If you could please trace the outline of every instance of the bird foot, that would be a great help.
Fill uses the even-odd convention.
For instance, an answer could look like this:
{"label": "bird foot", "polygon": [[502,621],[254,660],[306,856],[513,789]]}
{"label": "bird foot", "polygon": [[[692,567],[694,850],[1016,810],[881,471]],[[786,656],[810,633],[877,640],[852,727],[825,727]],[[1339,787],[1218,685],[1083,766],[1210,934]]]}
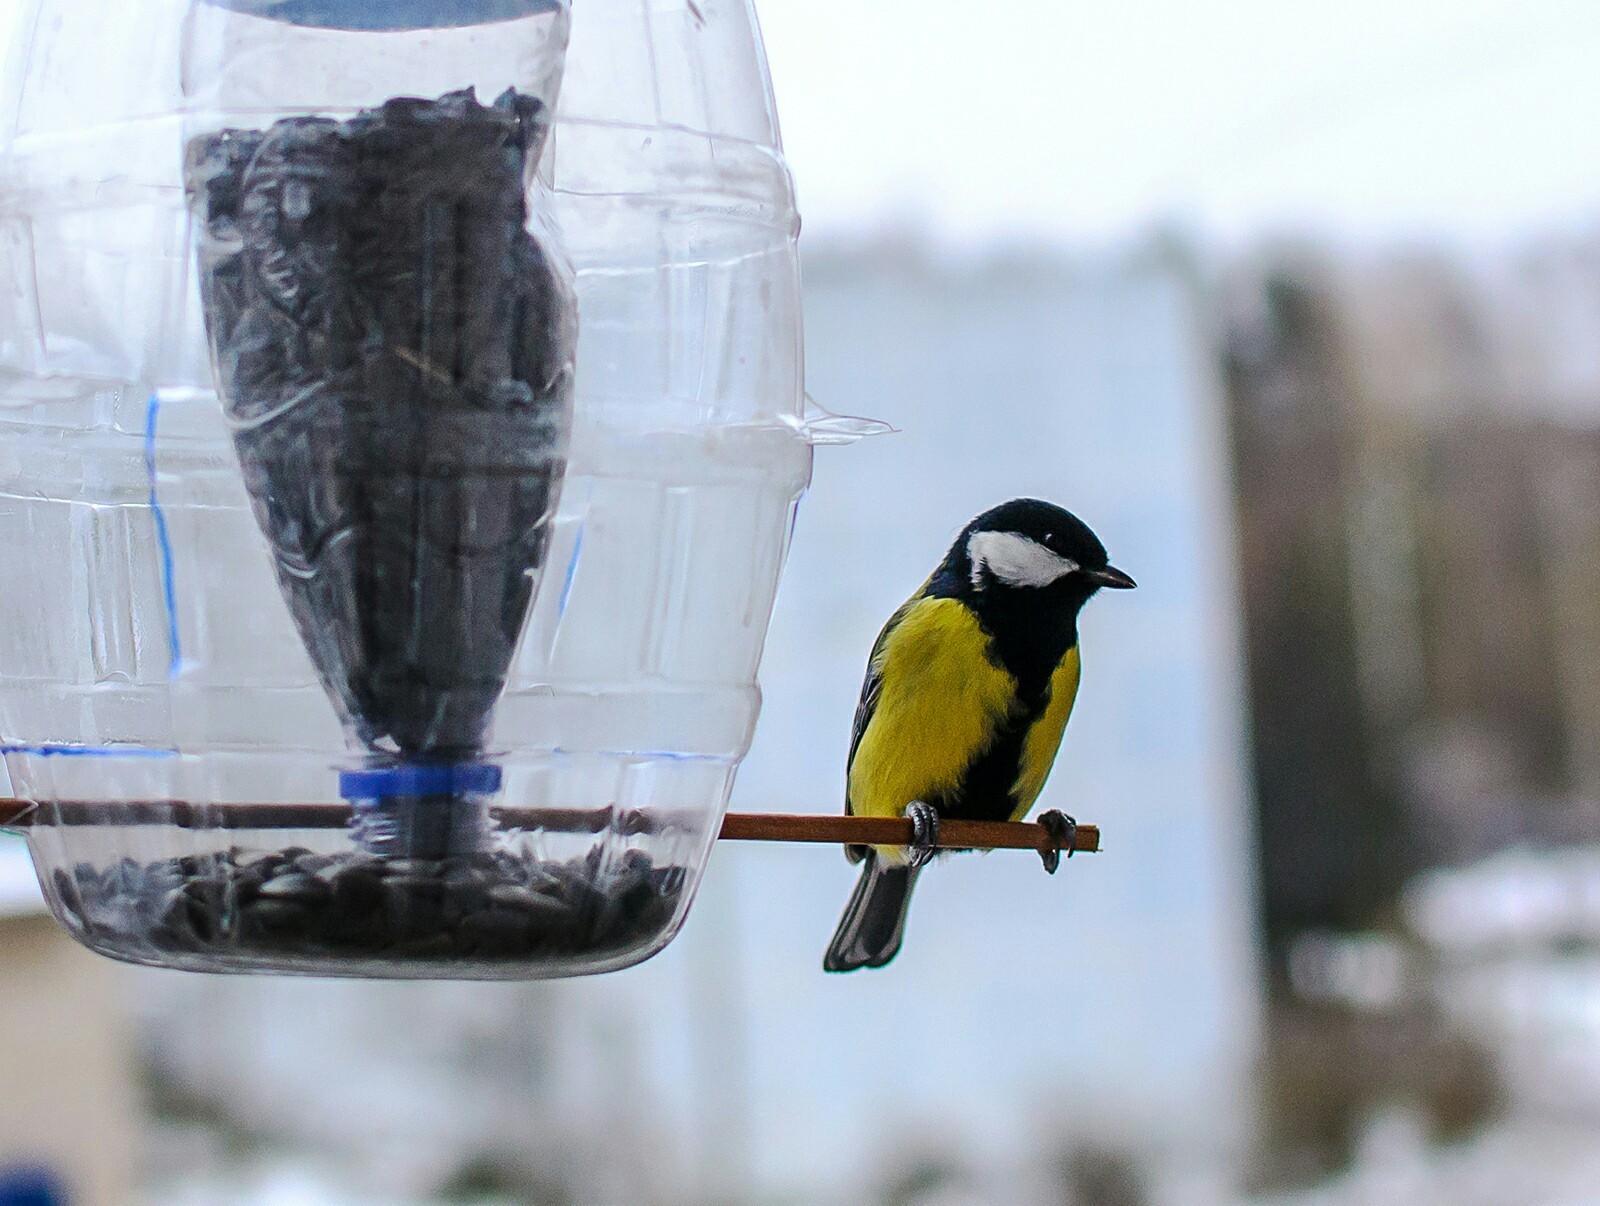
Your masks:
{"label": "bird foot", "polygon": [[932,860],[938,849],[939,817],[934,807],[922,801],[912,801],[905,810],[905,817],[911,821],[913,829],[909,865],[914,868],[920,868]]}
{"label": "bird foot", "polygon": [[1050,874],[1055,874],[1058,869],[1062,851],[1070,858],[1075,851],[1077,830],[1077,824],[1074,818],[1058,810],[1049,810],[1039,816],[1038,822],[1046,831],[1052,840],[1053,848],[1040,852],[1044,868]]}

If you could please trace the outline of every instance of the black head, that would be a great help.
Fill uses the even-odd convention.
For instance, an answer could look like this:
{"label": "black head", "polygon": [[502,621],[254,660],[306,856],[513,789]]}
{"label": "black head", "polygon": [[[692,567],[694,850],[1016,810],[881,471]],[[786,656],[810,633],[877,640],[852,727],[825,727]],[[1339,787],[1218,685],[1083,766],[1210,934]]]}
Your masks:
{"label": "black head", "polygon": [[1089,527],[1063,508],[1035,499],[1018,499],[1000,505],[974,518],[957,538],[941,568],[941,574],[958,574],[964,579],[963,589],[979,596],[988,594],[1033,593],[1080,605],[1101,588],[1130,589],[1136,585],[1130,576],[1110,565],[1104,546]]}

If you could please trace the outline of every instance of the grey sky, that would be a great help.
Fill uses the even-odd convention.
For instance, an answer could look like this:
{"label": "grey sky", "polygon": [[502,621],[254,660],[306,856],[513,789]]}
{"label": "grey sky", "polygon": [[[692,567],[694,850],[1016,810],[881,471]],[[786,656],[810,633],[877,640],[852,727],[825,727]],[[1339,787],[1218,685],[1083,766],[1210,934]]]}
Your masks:
{"label": "grey sky", "polygon": [[1345,0],[1337,5],[1255,0],[1203,5],[1171,0],[1006,0],[984,5],[943,0],[758,0],[789,153],[811,231],[836,231],[921,215],[938,232],[962,241],[1033,232],[1069,239],[1115,236],[1173,217],[1227,237],[1274,225],[1313,225],[1343,234],[1443,231],[1480,239],[1587,217],[1600,209],[1600,176],[1588,149],[1600,143],[1600,6],[1578,0]]}

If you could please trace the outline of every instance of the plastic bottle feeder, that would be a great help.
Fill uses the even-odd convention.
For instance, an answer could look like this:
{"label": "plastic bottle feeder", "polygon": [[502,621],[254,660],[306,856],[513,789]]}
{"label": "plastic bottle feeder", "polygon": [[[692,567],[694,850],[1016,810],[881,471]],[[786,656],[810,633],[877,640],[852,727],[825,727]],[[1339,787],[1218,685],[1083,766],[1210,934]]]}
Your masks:
{"label": "plastic bottle feeder", "polygon": [[614,970],[656,953],[684,920],[759,709],[755,676],[793,515],[812,463],[802,412],[796,218],[755,21],[749,3],[512,0],[33,0],[6,81],[0,133],[0,531],[8,575],[0,600],[0,793],[28,802],[25,831],[52,910],[90,948],[125,960],[200,970],[396,976],[523,977]]}

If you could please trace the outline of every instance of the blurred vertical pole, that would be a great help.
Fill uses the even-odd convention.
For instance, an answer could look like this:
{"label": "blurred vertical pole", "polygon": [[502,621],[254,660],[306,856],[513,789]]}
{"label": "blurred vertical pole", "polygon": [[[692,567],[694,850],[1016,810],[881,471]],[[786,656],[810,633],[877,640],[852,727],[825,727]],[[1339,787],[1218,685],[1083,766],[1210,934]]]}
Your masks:
{"label": "blurred vertical pole", "polygon": [[1593,445],[1568,436],[1557,438],[1549,471],[1540,476],[1538,502],[1557,676],[1564,718],[1569,785],[1578,806],[1593,816],[1600,811],[1600,532],[1596,531],[1595,516],[1600,513],[1600,478]]}
{"label": "blurred vertical pole", "polygon": [[1230,410],[1260,845],[1263,925],[1271,965],[1282,985],[1289,944],[1305,929],[1361,927],[1394,898],[1411,843],[1375,741],[1364,683],[1357,576],[1367,571],[1352,549],[1363,463],[1359,390],[1331,282],[1319,264],[1285,262],[1246,278],[1225,340],[1224,365]]}
{"label": "blurred vertical pole", "polygon": [[[66,1187],[65,1201],[73,1206],[122,1206],[134,1199],[143,1114],[136,1079],[134,1048],[129,1033],[117,967],[79,948],[35,900],[25,903],[0,896],[0,1181],[10,1171],[20,1187],[25,1170],[47,1170]],[[0,835],[0,859],[22,861],[21,844]]]}
{"label": "blurred vertical pole", "polygon": [[713,861],[698,893],[690,929],[691,1020],[697,1106],[700,1202],[713,1206],[738,1202],[748,1198],[752,1173],[749,1152],[751,1140],[748,1038],[740,947],[738,868],[734,861]]}
{"label": "blurred vertical pole", "polygon": [[1387,739],[1375,742],[1374,755],[1382,760],[1375,773],[1386,774],[1394,759],[1393,738],[1422,711],[1426,690],[1426,670],[1415,524],[1415,503],[1407,469],[1410,458],[1407,434],[1363,397],[1356,411],[1360,415],[1355,489],[1349,519],[1350,590],[1362,696],[1372,727]]}

